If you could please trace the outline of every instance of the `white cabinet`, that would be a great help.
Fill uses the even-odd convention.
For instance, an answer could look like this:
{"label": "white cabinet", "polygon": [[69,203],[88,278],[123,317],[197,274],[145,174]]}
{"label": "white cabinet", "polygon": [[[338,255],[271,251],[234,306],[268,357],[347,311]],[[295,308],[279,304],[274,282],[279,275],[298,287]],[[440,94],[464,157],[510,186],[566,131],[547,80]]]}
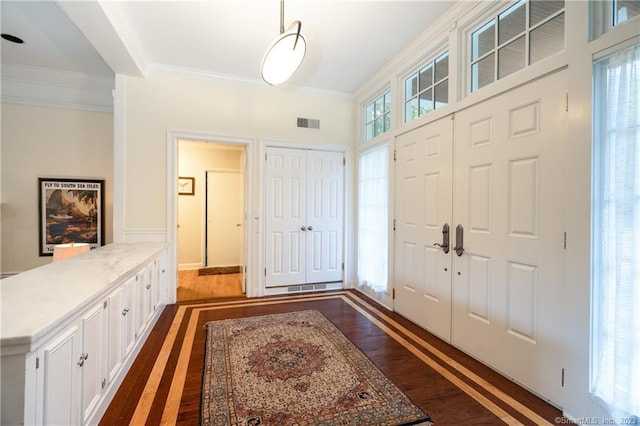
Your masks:
{"label": "white cabinet", "polygon": [[137,275],[133,277],[128,279],[123,286],[125,297],[124,308],[123,306],[122,314],[124,321],[124,355],[125,357],[129,355],[135,346],[137,334],[137,326],[136,317],[138,309],[136,294]]}
{"label": "white cabinet", "polygon": [[[38,424],[65,425],[79,424],[80,410],[80,373],[78,365],[78,356],[81,352],[81,331],[78,323],[76,322],[42,345],[38,351],[37,374],[37,380],[39,384],[36,389],[36,418]],[[7,410],[8,407],[3,406],[3,410]],[[5,419],[3,411],[3,425]]]}
{"label": "white cabinet", "polygon": [[[142,263],[134,264],[119,274],[112,274],[114,281],[86,300],[73,308],[72,313],[52,322],[49,331],[19,338],[9,334],[3,324],[1,368],[2,376],[2,414],[0,424],[40,424],[73,425],[98,423],[160,314],[164,302],[163,279],[164,246],[155,245]],[[96,265],[107,264],[103,259],[97,259]],[[123,261],[131,261],[122,254]]]}
{"label": "white cabinet", "polygon": [[127,313],[125,305],[126,291],[126,286],[124,285],[119,287],[108,296],[107,303],[108,328],[107,333],[108,344],[107,359],[106,363],[107,371],[106,375],[109,382],[116,376],[122,365],[122,361],[125,355],[124,345],[125,347],[126,314]]}
{"label": "white cabinet", "polygon": [[109,351],[107,339],[105,339],[105,325],[107,301],[96,305],[82,315],[81,319],[82,341],[82,349],[78,359],[77,364],[80,368],[81,382],[81,404],[82,424],[86,423],[99,401],[102,394],[102,390],[106,384],[106,373],[103,361]]}

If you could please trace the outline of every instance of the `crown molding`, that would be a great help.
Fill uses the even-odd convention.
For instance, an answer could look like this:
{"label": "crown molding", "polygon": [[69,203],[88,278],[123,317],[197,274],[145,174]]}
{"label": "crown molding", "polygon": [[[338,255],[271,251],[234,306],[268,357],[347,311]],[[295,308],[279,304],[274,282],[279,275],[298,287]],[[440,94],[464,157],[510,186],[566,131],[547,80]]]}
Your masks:
{"label": "crown molding", "polygon": [[113,113],[113,90],[115,82],[115,77],[102,76],[8,63],[2,63],[1,70],[1,101],[5,103],[75,109],[98,112]]}
{"label": "crown molding", "polygon": [[337,98],[347,100],[354,100],[354,96],[352,93],[322,89],[315,88],[284,83],[276,87],[268,85],[260,79],[254,79],[233,75],[217,73],[192,68],[171,66],[155,63],[150,63],[146,70],[146,75],[159,74],[170,76],[178,76],[202,79],[207,79],[228,84],[233,84],[256,88],[287,91],[294,91],[306,93],[313,95],[323,96]]}

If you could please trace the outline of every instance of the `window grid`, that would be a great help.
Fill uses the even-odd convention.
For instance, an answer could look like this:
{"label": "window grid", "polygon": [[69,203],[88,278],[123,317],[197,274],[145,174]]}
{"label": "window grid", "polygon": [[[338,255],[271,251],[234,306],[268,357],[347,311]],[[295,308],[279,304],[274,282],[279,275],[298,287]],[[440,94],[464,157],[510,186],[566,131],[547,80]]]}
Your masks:
{"label": "window grid", "polygon": [[[495,15],[477,29],[471,33],[471,61],[469,69],[471,70],[471,93],[531,64],[543,58],[532,59],[531,46],[531,34],[560,16],[564,16],[564,1],[554,3],[562,3],[562,7],[543,18],[535,17],[531,10],[532,0],[519,0]],[[524,50],[522,51],[524,60],[523,64],[506,72],[501,72],[501,67],[503,71],[506,65],[500,66],[500,53],[507,53],[508,48],[514,45],[523,37]],[[517,13],[520,7],[524,7],[524,25],[522,30],[513,34],[505,40],[500,40],[501,21],[506,21],[510,14]],[[481,41],[479,36],[490,28],[492,31],[491,35],[493,46],[485,51],[479,50]],[[492,66],[492,74],[482,82],[480,73],[483,67]]]}
{"label": "window grid", "polygon": [[[405,123],[409,122],[416,118],[434,110],[448,103],[448,80],[449,76],[448,65],[449,53],[447,51],[426,63],[420,68],[405,79],[405,96],[404,119]],[[438,71],[446,71],[444,74]]]}
{"label": "window grid", "polygon": [[390,130],[391,122],[391,96],[390,91],[388,91],[372,102],[366,105],[365,110],[365,141],[368,141]]}

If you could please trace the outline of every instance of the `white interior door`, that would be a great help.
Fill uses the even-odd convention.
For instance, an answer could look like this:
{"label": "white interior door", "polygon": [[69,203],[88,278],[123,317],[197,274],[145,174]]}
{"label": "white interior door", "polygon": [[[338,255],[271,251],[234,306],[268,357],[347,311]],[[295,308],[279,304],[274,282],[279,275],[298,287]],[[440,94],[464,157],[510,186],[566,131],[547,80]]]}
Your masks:
{"label": "white interior door", "polygon": [[244,263],[243,247],[244,197],[244,175],[239,172],[230,172],[208,171],[206,180],[207,190],[207,267],[242,266]]}
{"label": "white interior door", "polygon": [[266,189],[266,237],[265,248],[266,286],[270,287],[323,282],[342,281],[342,266],[343,216],[344,166],[342,153],[314,151],[284,148],[267,147]]}
{"label": "white interior door", "polygon": [[334,282],[342,280],[343,245],[344,175],[344,154],[336,152],[316,151],[307,151],[307,184],[306,199],[307,225],[306,238],[307,242],[306,271],[306,283]]}
{"label": "white interior door", "polygon": [[460,256],[453,254],[453,344],[554,402],[561,402],[561,358],[557,351],[562,340],[561,289],[563,278],[564,251],[562,179],[565,167],[566,125],[565,99],[567,71],[562,71],[455,114],[455,184],[454,224],[464,226],[464,253]]}
{"label": "white interior door", "polygon": [[452,175],[453,125],[450,116],[400,136],[396,139],[395,212],[396,227],[395,236],[395,310],[445,340],[450,341],[451,323],[451,243],[447,254],[444,247],[451,237],[443,239],[443,229],[446,223],[452,230]]}

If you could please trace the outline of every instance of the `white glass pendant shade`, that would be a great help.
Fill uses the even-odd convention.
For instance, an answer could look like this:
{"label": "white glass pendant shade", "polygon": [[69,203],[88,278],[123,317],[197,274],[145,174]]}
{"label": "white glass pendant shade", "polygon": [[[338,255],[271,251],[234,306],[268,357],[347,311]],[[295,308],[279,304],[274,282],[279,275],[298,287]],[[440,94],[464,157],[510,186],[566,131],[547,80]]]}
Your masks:
{"label": "white glass pendant shade", "polygon": [[277,85],[286,81],[294,74],[301,64],[304,58],[306,51],[306,42],[304,38],[300,33],[300,23],[297,21],[292,24],[288,30],[280,35],[270,46],[267,50],[262,62],[261,72],[263,80],[271,85]]}

